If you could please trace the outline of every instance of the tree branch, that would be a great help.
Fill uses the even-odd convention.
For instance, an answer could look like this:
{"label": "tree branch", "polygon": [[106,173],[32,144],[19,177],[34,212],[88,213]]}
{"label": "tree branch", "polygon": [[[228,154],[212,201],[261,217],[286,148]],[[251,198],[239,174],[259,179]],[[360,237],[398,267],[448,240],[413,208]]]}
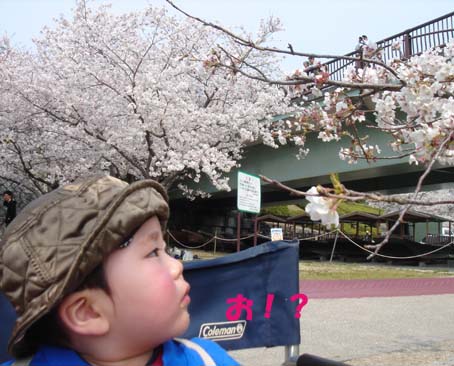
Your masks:
{"label": "tree branch", "polygon": [[[258,46],[255,42],[245,39],[234,33],[220,26],[192,15],[186,12],[177,6],[170,0],[165,0],[168,4],[187,17],[201,23],[206,26],[213,28],[227,35],[236,41],[241,45],[255,49],[259,51],[269,52],[288,55],[304,57],[308,57],[334,59],[341,59],[353,61],[357,61],[360,60],[372,64],[381,66],[393,75],[401,83],[401,87],[405,86],[406,83],[400,79],[394,69],[380,61],[370,59],[341,55],[317,54],[309,53],[295,52],[293,48],[289,50],[265,47]],[[328,84],[332,86],[336,84]]]}

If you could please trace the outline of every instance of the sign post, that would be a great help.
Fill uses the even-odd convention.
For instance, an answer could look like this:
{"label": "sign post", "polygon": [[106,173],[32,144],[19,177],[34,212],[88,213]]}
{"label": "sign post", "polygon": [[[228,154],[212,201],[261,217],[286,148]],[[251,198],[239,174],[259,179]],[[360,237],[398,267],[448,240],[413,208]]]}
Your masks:
{"label": "sign post", "polygon": [[256,214],[260,213],[261,205],[261,191],[260,178],[257,176],[249,174],[244,172],[238,171],[237,198],[237,207],[238,211],[237,224],[237,251],[240,251],[240,234],[241,212],[247,212]]}

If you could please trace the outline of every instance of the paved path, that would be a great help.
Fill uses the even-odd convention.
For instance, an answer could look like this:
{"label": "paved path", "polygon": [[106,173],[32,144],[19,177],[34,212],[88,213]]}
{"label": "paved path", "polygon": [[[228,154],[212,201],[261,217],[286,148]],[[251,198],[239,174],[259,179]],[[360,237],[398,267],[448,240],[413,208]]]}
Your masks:
{"label": "paved path", "polygon": [[[454,278],[435,278],[429,279],[378,280],[324,281],[301,281],[300,291],[308,295],[309,301],[301,313],[301,338],[300,353],[309,353],[357,366],[454,366]],[[284,359],[284,347],[258,348],[230,352],[243,366],[280,366]]]}
{"label": "paved path", "polygon": [[449,278],[421,278],[399,279],[361,280],[304,280],[300,281],[300,292],[306,294],[309,299],[338,298],[380,297],[410,296],[423,295],[446,294],[454,294],[454,277]]}

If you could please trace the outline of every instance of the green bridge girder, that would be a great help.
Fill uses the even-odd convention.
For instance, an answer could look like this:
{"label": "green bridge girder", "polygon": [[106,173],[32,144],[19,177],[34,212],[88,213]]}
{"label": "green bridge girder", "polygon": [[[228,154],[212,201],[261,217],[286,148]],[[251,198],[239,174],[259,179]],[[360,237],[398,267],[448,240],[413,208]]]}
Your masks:
{"label": "green bridge girder", "polygon": [[[306,189],[316,184],[329,185],[329,173],[338,173],[341,180],[348,188],[363,191],[380,191],[388,193],[412,192],[416,186],[419,177],[424,170],[424,166],[409,165],[408,157],[396,159],[381,159],[371,162],[360,160],[355,164],[351,164],[338,158],[341,147],[349,147],[349,140],[344,137],[340,141],[324,142],[317,138],[316,134],[310,134],[307,139],[306,146],[310,151],[306,158],[298,160],[296,156],[298,148],[291,144],[282,146],[276,149],[260,144],[246,148],[239,170],[256,175],[263,175],[297,189]],[[208,181],[202,181],[196,187],[212,194],[210,201],[218,201],[232,207],[236,205],[237,168],[229,173],[231,192],[219,192]],[[437,165],[425,180],[425,189],[430,190],[454,182],[454,168]],[[378,145],[382,150],[381,157],[398,155],[389,148],[389,136],[378,130],[362,127],[359,132],[369,135],[368,145]],[[296,200],[287,193],[262,182],[262,204]]]}

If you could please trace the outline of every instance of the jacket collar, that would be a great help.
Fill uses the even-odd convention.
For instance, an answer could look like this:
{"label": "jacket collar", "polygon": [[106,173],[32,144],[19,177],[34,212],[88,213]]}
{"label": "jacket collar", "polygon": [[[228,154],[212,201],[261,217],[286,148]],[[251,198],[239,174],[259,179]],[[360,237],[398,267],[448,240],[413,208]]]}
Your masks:
{"label": "jacket collar", "polygon": [[57,347],[47,346],[42,346],[35,355],[32,360],[31,365],[34,366],[90,366],[87,362],[80,357],[74,350],[70,349]]}

